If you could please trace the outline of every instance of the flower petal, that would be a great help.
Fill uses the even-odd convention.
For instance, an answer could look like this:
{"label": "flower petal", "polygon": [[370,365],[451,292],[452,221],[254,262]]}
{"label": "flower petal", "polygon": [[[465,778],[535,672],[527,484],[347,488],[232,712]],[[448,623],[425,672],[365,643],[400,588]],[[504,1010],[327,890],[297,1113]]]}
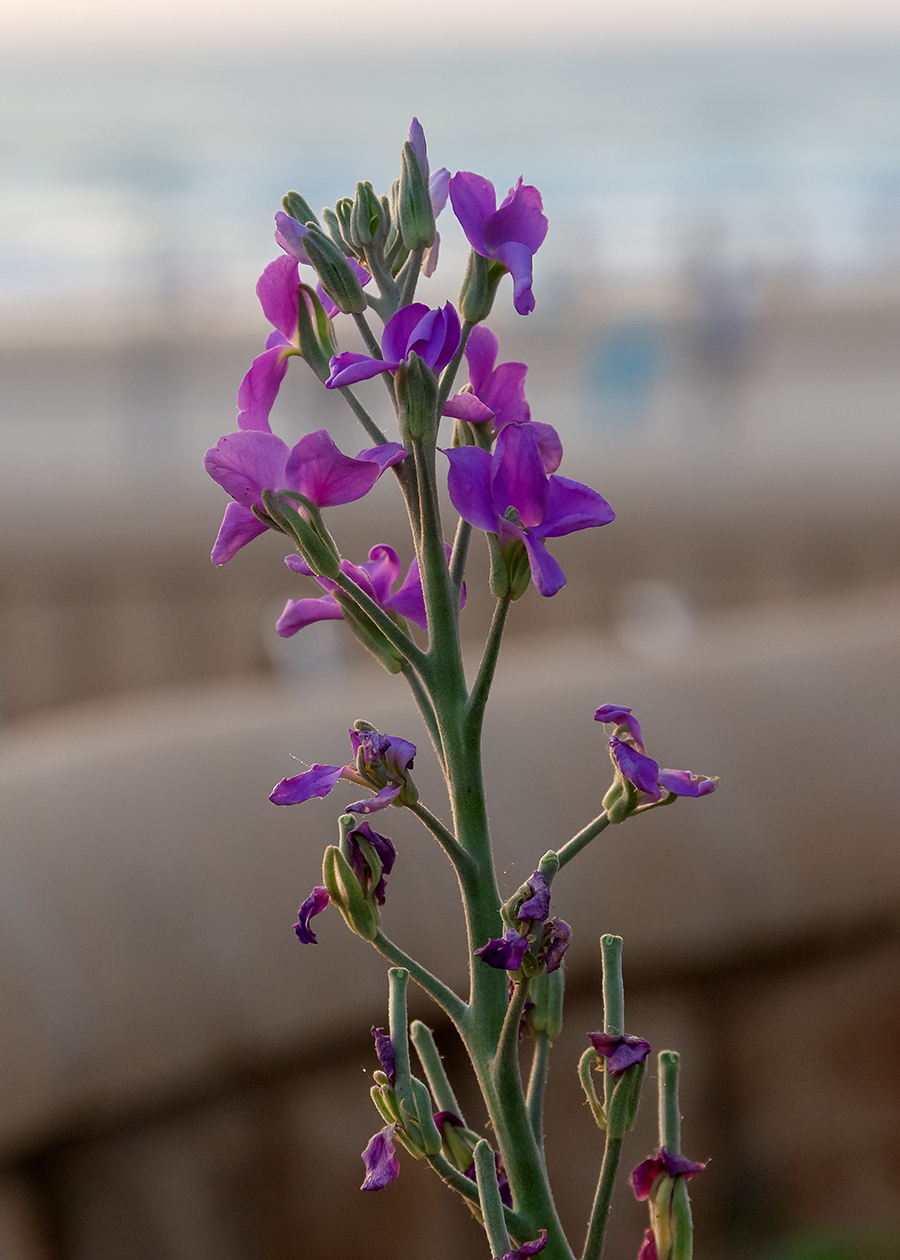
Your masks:
{"label": "flower petal", "polygon": [[446,167],[441,167],[430,175],[429,182],[429,189],[434,217],[437,218],[445,208],[449,193],[450,173]]}
{"label": "flower petal", "polygon": [[375,462],[381,467],[382,471],[400,462],[408,456],[401,444],[392,442],[385,442],[374,447],[361,450],[355,458],[359,460],[366,460]]}
{"label": "flower petal", "polygon": [[264,313],[269,322],[291,342],[297,333],[299,272],[297,259],[284,253],[266,267],[257,282],[256,291]]}
{"label": "flower petal", "polygon": [[396,1124],[388,1124],[371,1139],[362,1155],[366,1170],[366,1175],[360,1189],[367,1190],[381,1190],[399,1177],[400,1168],[392,1140],[393,1134]]}
{"label": "flower petal", "polygon": [[492,461],[491,496],[498,514],[503,516],[509,506],[516,507],[524,527],[538,527],[545,518],[545,504],[548,492],[548,479],[545,473],[535,430],[529,424],[511,424],[504,427],[498,437]]}
{"label": "flower petal", "polygon": [[364,496],[381,475],[383,468],[373,459],[357,459],[344,455],[336,445],[326,429],[304,435],[291,451],[286,463],[285,474],[287,486],[305,495],[319,507],[333,506],[353,502]]}
{"label": "flower petal", "polygon": [[499,351],[499,340],[495,333],[481,323],[471,330],[466,346],[465,355],[468,366],[469,380],[476,395],[482,397],[487,393],[493,380],[494,368]]}
{"label": "flower petal", "polygon": [[329,902],[328,890],[323,886],[317,886],[302,904],[298,913],[298,921],[294,926],[294,931],[299,941],[305,944],[317,944],[317,938],[309,926],[310,919],[325,910]]}
{"label": "flower petal", "polygon": [[496,212],[496,195],[493,183],[472,172],[458,172],[449,182],[449,194],[454,213],[459,221],[472,248],[485,257],[489,257],[490,253],[485,243],[485,224],[489,217]]}
{"label": "flower petal", "polygon": [[281,344],[272,346],[254,359],[238,390],[237,401],[239,410],[237,418],[238,429],[271,431],[269,417],[288,367],[283,338],[277,332],[271,335],[280,338]]}
{"label": "flower petal", "polygon": [[261,534],[266,532],[267,528],[254,514],[250,509],[235,502],[227,504],[219,531],[210,557],[213,564],[222,565],[234,556],[239,550]]}
{"label": "flower petal", "polygon": [[345,767],[313,764],[309,769],[298,775],[281,780],[275,787],[268,798],[276,805],[289,805],[327,796],[342,776]]}
{"label": "flower petal", "polygon": [[472,393],[467,391],[462,391],[449,399],[444,407],[443,414],[452,418],[464,420],[473,423],[483,423],[494,419],[495,413],[483,402]]}
{"label": "flower petal", "polygon": [[204,463],[207,472],[237,502],[248,508],[252,505],[260,506],[262,489],[277,489],[285,486],[285,470],[288,458],[288,448],[282,440],[272,433],[259,430],[242,430],[221,438],[214,448],[206,452]]}
{"label": "flower petal", "polygon": [[521,903],[516,913],[516,919],[523,921],[544,921],[549,914],[550,898],[550,887],[541,871],[536,870],[527,882],[527,887],[531,890],[532,896]]}
{"label": "flower petal", "polygon": [[493,373],[487,388],[483,390],[475,387],[477,395],[497,414],[498,427],[509,422],[524,423],[529,422],[531,417],[530,408],[524,393],[524,384],[527,372],[527,364],[515,362],[507,362],[499,365]]}
{"label": "flower petal", "polygon": [[476,447],[459,447],[444,450],[450,462],[448,489],[454,508],[467,522],[487,532],[498,533],[498,510],[494,507],[491,495],[491,480],[492,458],[489,452]]}
{"label": "flower petal", "polygon": [[548,480],[543,519],[536,531],[542,537],[552,537],[561,536],[587,528],[598,527],[609,523],[615,519],[615,513],[603,496],[586,485],[558,475],[551,475]]}
{"label": "flower petal", "polygon": [[496,251],[503,242],[517,242],[525,246],[531,254],[535,253],[545,239],[548,229],[548,220],[544,214],[541,194],[535,186],[524,185],[521,176],[500,206],[485,225],[485,242],[489,249]]}
{"label": "flower petal", "polygon": [[660,785],[670,792],[678,796],[699,797],[713,792],[718,784],[716,779],[703,776],[696,776],[688,771],[660,769],[658,781]]}
{"label": "flower petal", "polygon": [[631,708],[606,703],[596,710],[593,720],[606,724],[624,725],[628,728],[640,751],[644,752],[645,748],[639,723]]}
{"label": "flower petal", "polygon": [[546,1245],[548,1236],[546,1229],[542,1229],[538,1238],[532,1241],[525,1242],[521,1247],[509,1251],[495,1260],[523,1260],[538,1253],[543,1250]]}
{"label": "flower petal", "polygon": [[528,556],[533,580],[538,591],[542,596],[552,597],[568,582],[557,560],[549,553],[541,539],[530,533],[524,533],[524,542]]}
{"label": "flower petal", "polygon": [[414,558],[410,565],[407,575],[398,590],[383,601],[383,606],[386,610],[399,614],[423,629],[427,629],[427,619],[420,571],[417,559]]}
{"label": "flower petal", "polygon": [[305,238],[309,229],[284,211],[277,211],[274,217],[276,225],[275,238],[276,242],[294,259],[305,264],[310,264],[305,247]]}
{"label": "flower petal", "polygon": [[371,1026],[371,1032],[375,1040],[376,1052],[382,1068],[390,1084],[394,1083],[395,1058],[393,1046],[390,1036],[383,1027]]}
{"label": "flower petal", "polygon": [[615,763],[621,772],[638,790],[648,794],[656,802],[662,797],[659,788],[659,768],[657,762],[613,736],[610,741],[610,749]]}
{"label": "flower petal", "polygon": [[484,962],[494,968],[511,971],[517,971],[528,948],[528,939],[513,929],[509,929],[502,938],[491,939],[483,946],[473,952]]}
{"label": "flower petal", "polygon": [[424,317],[432,313],[424,303],[413,303],[399,309],[386,323],[382,336],[382,349],[386,360],[398,363],[406,358],[410,341],[417,330]]}
{"label": "flower petal", "polygon": [[295,601],[289,599],[275,625],[276,631],[280,637],[286,638],[291,637],[302,629],[309,625],[323,620],[344,618],[336,599],[329,595],[318,598],[307,598]]}
{"label": "flower petal", "polygon": [[375,377],[386,370],[395,370],[400,362],[387,363],[383,360],[352,352],[343,352],[330,359],[330,374],[325,383],[326,388],[333,389],[340,388]]}
{"label": "flower petal", "polygon": [[379,811],[390,806],[402,790],[402,785],[388,784],[375,795],[368,799],[351,804],[346,807],[345,812],[366,815]]}

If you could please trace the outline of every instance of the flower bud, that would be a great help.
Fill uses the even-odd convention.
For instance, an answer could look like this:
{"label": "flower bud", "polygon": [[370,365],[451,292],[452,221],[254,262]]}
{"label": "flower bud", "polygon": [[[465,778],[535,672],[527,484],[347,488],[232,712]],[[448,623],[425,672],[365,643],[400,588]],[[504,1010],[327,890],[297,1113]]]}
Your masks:
{"label": "flower bud", "polygon": [[330,374],[330,358],[337,353],[332,325],[317,294],[310,286],[300,283],[299,288],[298,315],[298,331],[301,356],[305,359],[320,381],[325,382]]}
{"label": "flower bud", "polygon": [[422,169],[410,142],[406,141],[403,146],[401,161],[401,173],[398,196],[398,213],[401,236],[405,247],[411,251],[420,246],[431,247],[435,238],[435,221],[427,175]]}
{"label": "flower bud", "polygon": [[354,252],[348,241],[344,239],[341,229],[341,225],[334,211],[327,207],[323,209],[322,216],[331,238],[339,250],[346,256],[353,256]]}
{"label": "flower bud", "polygon": [[550,973],[544,972],[533,977],[528,995],[534,1006],[526,1017],[530,1029],[535,1033],[545,1033],[551,1041],[559,1036],[562,1025],[564,990],[564,969],[561,967]]}
{"label": "flower bud", "polygon": [[282,197],[282,206],[285,212],[302,225],[312,224],[319,227],[319,222],[317,217],[303,197],[297,191],[289,191]]}
{"label": "flower bud", "polygon": [[370,941],[375,940],[381,918],[376,904],[365,897],[361,886],[349,863],[339,849],[333,845],[326,848],[323,863],[323,881],[333,902],[337,905],[349,927],[364,939]]}
{"label": "flower bud", "polygon": [[617,773],[616,778],[604,797],[602,803],[611,823],[621,823],[633,813],[639,802],[639,793],[632,783]]}
{"label": "flower bud", "polygon": [[401,363],[393,376],[399,410],[399,420],[401,437],[404,442],[414,439],[430,445],[435,439],[438,382],[434,374],[424,361],[413,350],[405,363]]}
{"label": "flower bud", "polygon": [[[267,489],[262,492],[263,505],[268,513],[296,543],[298,549],[315,574],[335,581],[340,574],[340,556],[335,543],[322,520],[320,511],[312,501],[297,491],[285,490],[277,494]],[[298,502],[308,514],[309,520],[288,504],[288,499]]]}
{"label": "flower bud", "polygon": [[637,1116],[646,1066],[645,1059],[627,1068],[617,1075],[606,1110],[608,1129],[611,1138],[620,1138],[633,1127]]}
{"label": "flower bud", "polygon": [[306,237],[306,251],[312,265],[316,271],[325,291],[339,309],[345,313],[362,313],[366,307],[366,299],[359,281],[345,256],[334,242],[318,228],[310,227]]}
{"label": "flower bud", "polygon": [[352,205],[350,220],[350,241],[354,246],[363,247],[384,236],[382,206],[374,191],[370,182],[357,182],[356,195]]}
{"label": "flower bud", "polygon": [[459,309],[463,319],[473,324],[481,323],[490,314],[500,279],[506,272],[506,268],[497,260],[488,259],[471,249],[466,273],[459,295]]}

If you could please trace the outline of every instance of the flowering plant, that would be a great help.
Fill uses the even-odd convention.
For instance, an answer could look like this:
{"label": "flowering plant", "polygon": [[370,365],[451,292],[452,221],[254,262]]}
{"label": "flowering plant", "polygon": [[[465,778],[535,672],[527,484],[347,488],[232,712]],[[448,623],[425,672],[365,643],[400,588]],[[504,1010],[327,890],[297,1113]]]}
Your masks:
{"label": "flowering plant", "polygon": [[[389,1028],[372,1028],[379,1066],[371,1093],[383,1124],[364,1151],[364,1190],[382,1190],[401,1172],[397,1147],[429,1164],[483,1222],[492,1258],[511,1260],[542,1253],[544,1260],[575,1260],[554,1203],[543,1156],[543,1102],[551,1045],[561,1026],[568,923],[550,912],[554,878],[606,828],[683,797],[709,794],[716,780],[662,768],[647,754],[639,724],[629,708],[603,703],[594,718],[614,728],[609,743],[614,778],[597,816],[558,850],[541,855],[530,878],[504,900],[492,856],[481,762],[482,725],[507,615],[532,582],[543,597],[555,596],[567,579],[547,544],[555,537],[612,523],[615,513],[600,492],[560,474],[563,446],[553,426],[530,419],[523,363],[498,363],[499,339],[485,325],[505,274],[512,276],[514,309],[522,316],[534,310],[532,261],[548,230],[539,191],[519,180],[498,207],[494,187],[479,174],[430,170],[424,133],[414,118],[390,195],[378,196],[369,182],[317,217],[300,194],[288,192],[275,219],[282,254],[265,269],[256,290],[273,331],[238,389],[238,427],[206,454],[206,469],[231,497],[211,557],[219,565],[267,530],[283,535],[293,549],[286,565],[318,586],[319,595],[289,601],[276,627],[285,637],[320,619],[341,619],[388,670],[405,676],[421,714],[447,785],[451,820],[445,824],[420,798],[413,776],[417,747],[357,719],[350,730],[351,760],[344,766],[315,765],[277,784],[270,799],[282,807],[329,795],[344,780],[367,792],[337,817],[337,842],[324,853],[322,881],[303,902],[294,930],[301,945],[316,945],[314,918],[334,904],[352,930],[389,961]],[[387,937],[380,923],[396,848],[366,820],[395,808],[411,811],[441,846],[458,876],[467,924],[469,989],[463,997]],[[582,1260],[599,1258],[624,1135],[635,1121],[650,1044],[625,1032],[620,937],[602,940],[604,1022],[580,1060],[579,1077],[606,1144]],[[661,1147],[632,1174],[635,1193],[650,1202],[651,1224],[639,1251],[644,1260],[684,1260],[692,1254],[687,1180],[703,1167],[680,1155],[676,1055],[665,1050],[660,1057]],[[291,450],[271,429],[269,417],[291,357],[303,358],[325,388],[342,394],[371,445],[348,457],[323,429],[307,433]],[[360,565],[342,556],[321,512],[362,498],[390,468],[408,511],[415,557],[405,576],[396,550],[378,543]],[[497,1148],[467,1127],[430,1028],[407,1019],[407,987],[410,977],[444,1010],[472,1061]],[[495,612],[473,683],[467,685],[460,636],[466,562],[473,530],[486,536]],[[414,300],[419,274],[430,275],[439,261],[436,219],[448,199],[472,248],[458,303],[433,310]],[[353,387],[380,377],[394,408],[398,441],[383,432]],[[334,320],[353,320],[366,352],[339,351]],[[452,545],[445,540],[438,487],[444,473],[457,520]],[[532,1043],[530,1075],[523,1081],[520,1042]],[[470,382],[452,393],[465,356]],[[413,1074],[410,1045],[416,1050],[422,1077]]]}

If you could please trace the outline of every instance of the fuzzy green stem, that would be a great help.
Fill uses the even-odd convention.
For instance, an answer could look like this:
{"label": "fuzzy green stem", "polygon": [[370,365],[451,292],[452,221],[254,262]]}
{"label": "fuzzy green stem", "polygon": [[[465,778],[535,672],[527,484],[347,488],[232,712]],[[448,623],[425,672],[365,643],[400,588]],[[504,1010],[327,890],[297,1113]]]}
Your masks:
{"label": "fuzzy green stem", "polygon": [[501,1257],[511,1250],[511,1245],[505,1222],[503,1207],[500,1195],[496,1171],[494,1150],[486,1140],[480,1139],[474,1148],[474,1159],[477,1185],[484,1226],[491,1249],[492,1256]]}
{"label": "fuzzy green stem", "polygon": [[475,325],[467,320],[462,324],[460,344],[456,353],[441,375],[437,411],[438,418],[441,417],[455,380],[457,372],[463,356],[470,333]]}
{"label": "fuzzy green stem", "polygon": [[410,973],[405,967],[393,967],[388,970],[389,990],[389,1022],[390,1038],[394,1056],[394,1091],[401,1107],[401,1114],[405,1111],[411,1116],[415,1116],[416,1110],[412,1089],[409,1050],[407,1005],[407,990]]}
{"label": "fuzzy green stem", "polygon": [[423,966],[408,955],[378,929],[372,943],[384,957],[399,967],[405,968],[416,982],[445,1012],[457,1027],[463,1027],[468,1010],[467,1004],[452,990]]}
{"label": "fuzzy green stem", "polygon": [[475,742],[480,739],[485,709],[498,659],[502,637],[511,601],[510,597],[497,600],[477,677],[468,700],[466,715],[466,735],[470,741]]}
{"label": "fuzzy green stem", "polygon": [[582,1055],[579,1061],[578,1072],[580,1081],[593,1116],[599,1128],[604,1130],[608,1127],[604,1108],[597,1096],[594,1084],[593,1073],[598,1060],[597,1052],[590,1046]]}
{"label": "fuzzy green stem", "polygon": [[453,584],[457,589],[461,590],[466,566],[468,551],[473,526],[461,518],[458,523],[453,545],[449,565],[450,576]]}
{"label": "fuzzy green stem", "polygon": [[349,386],[339,387],[338,391],[344,398],[350,408],[361,424],[366,433],[376,445],[382,445],[387,443],[388,439]]}
{"label": "fuzzy green stem", "polygon": [[424,722],[442,770],[444,770],[444,758],[437,721],[432,701],[415,671],[408,661],[404,661],[401,671],[409,686]]}
{"label": "fuzzy green stem", "polygon": [[494,1060],[494,1074],[509,1080],[509,1074],[520,1077],[518,1054],[519,1031],[530,982],[526,976],[515,981],[507,1009]]}
{"label": "fuzzy green stem", "polygon": [[371,329],[363,313],[354,313],[353,318],[361,334],[367,350],[371,357],[382,361],[383,357],[381,346]]}
{"label": "fuzzy green stem", "polygon": [[558,850],[559,864],[560,869],[570,861],[609,825],[610,820],[604,811]]}
{"label": "fuzzy green stem", "polygon": [[622,1138],[607,1138],[602,1166],[591,1214],[587,1237],[582,1255],[582,1260],[601,1260],[612,1195],[621,1156]]}
{"label": "fuzzy green stem", "polygon": [[379,606],[362,588],[347,575],[341,571],[335,580],[335,584],[349,595],[360,608],[367,614],[391,645],[420,673],[428,663],[426,655],[400,627]]}
{"label": "fuzzy green stem", "polygon": [[539,1032],[535,1041],[532,1064],[527,1089],[526,1102],[529,1118],[536,1142],[543,1150],[543,1119],[546,1085],[549,1068],[551,1043],[547,1033]]}
{"label": "fuzzy green stem", "polygon": [[413,804],[405,807],[418,818],[437,840],[456,868],[461,864],[471,864],[471,858],[458,842],[452,832],[433,815],[420,800]]}
{"label": "fuzzy green stem", "polygon": [[679,1100],[679,1082],[680,1056],[676,1051],[663,1050],[658,1055],[659,1071],[659,1141],[669,1154],[681,1154],[681,1122]]}
{"label": "fuzzy green stem", "polygon": [[624,990],[622,972],[622,952],[623,942],[622,937],[604,933],[600,942],[602,958],[604,1017],[604,1032],[617,1036],[624,1036]]}
{"label": "fuzzy green stem", "polygon": [[410,304],[413,300],[419,277],[421,265],[425,249],[424,245],[419,245],[413,250],[401,269],[397,277],[397,282],[400,292],[397,308],[398,309]]}
{"label": "fuzzy green stem", "polygon": [[419,1058],[438,1111],[451,1112],[459,1118],[463,1119],[460,1107],[444,1068],[442,1059],[431,1030],[422,1021],[414,1020],[410,1027],[410,1037]]}

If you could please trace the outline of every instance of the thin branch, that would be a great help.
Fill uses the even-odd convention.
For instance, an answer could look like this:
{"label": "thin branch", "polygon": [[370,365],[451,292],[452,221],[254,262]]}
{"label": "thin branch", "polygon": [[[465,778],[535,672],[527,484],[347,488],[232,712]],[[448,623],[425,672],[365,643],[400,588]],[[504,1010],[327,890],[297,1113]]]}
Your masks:
{"label": "thin branch", "polygon": [[405,661],[401,670],[409,686],[429,734],[442,770],[444,770],[444,753],[434,708],[430,698],[420,679],[409,662]]}
{"label": "thin branch", "polygon": [[451,580],[457,589],[461,590],[463,581],[472,529],[471,524],[460,518],[457,527],[449,564],[449,568]]}
{"label": "thin branch", "polygon": [[398,274],[396,279],[400,289],[400,295],[398,309],[410,304],[413,299],[418,281],[422,260],[424,256],[424,245],[419,245],[411,253]]}
{"label": "thin branch", "polygon": [[376,933],[373,943],[380,953],[395,965],[406,968],[415,981],[445,1012],[458,1028],[465,1019],[469,1008],[458,995],[423,966],[417,962],[386,937],[380,929]]}
{"label": "thin branch", "polygon": [[456,353],[441,375],[437,409],[437,416],[441,416],[454,383],[458,369],[462,359],[468,339],[474,324],[467,320],[462,324],[460,345]]}
{"label": "thin branch", "polygon": [[493,1062],[493,1068],[495,1075],[513,1071],[518,1078],[518,1045],[519,1031],[530,982],[526,976],[515,982],[512,995],[509,1001]]}
{"label": "thin branch", "polygon": [[591,1214],[587,1237],[582,1255],[582,1260],[601,1260],[612,1194],[619,1165],[623,1138],[607,1138],[602,1166]]}
{"label": "thin branch", "polygon": [[455,867],[464,864],[471,864],[471,857],[458,841],[451,831],[434,816],[420,800],[414,804],[405,807],[418,817],[423,824],[432,834],[439,843]]}
{"label": "thin branch", "polygon": [[383,445],[389,440],[358,399],[349,386],[342,386],[338,391],[345,399],[367,434],[376,445]]}
{"label": "thin branch", "polygon": [[540,1032],[535,1043],[532,1064],[527,1088],[526,1103],[532,1130],[539,1147],[543,1150],[543,1115],[545,1091],[550,1059],[550,1039],[546,1033]]}
{"label": "thin branch", "polygon": [[370,618],[392,646],[416,669],[421,673],[428,663],[426,655],[412,640],[381,608],[360,586],[344,573],[340,573],[334,580],[336,585],[353,599]]}
{"label": "thin branch", "polygon": [[[452,1165],[442,1154],[427,1157],[429,1163],[445,1183],[460,1194],[480,1210],[479,1196],[476,1184]],[[525,1239],[527,1228],[519,1215],[509,1208],[504,1206],[504,1213],[507,1229],[514,1240]]]}
{"label": "thin branch", "polygon": [[466,720],[467,737],[474,743],[479,739],[486,705],[497,663],[502,636],[511,601],[508,596],[497,601],[494,611],[491,625],[477,676],[467,703]]}
{"label": "thin branch", "polygon": [[604,811],[596,818],[557,851],[560,869],[570,861],[610,824],[610,820]]}
{"label": "thin branch", "polygon": [[383,355],[380,343],[373,333],[363,313],[354,313],[353,318],[362,336],[364,342],[371,356],[376,359],[383,360]]}

